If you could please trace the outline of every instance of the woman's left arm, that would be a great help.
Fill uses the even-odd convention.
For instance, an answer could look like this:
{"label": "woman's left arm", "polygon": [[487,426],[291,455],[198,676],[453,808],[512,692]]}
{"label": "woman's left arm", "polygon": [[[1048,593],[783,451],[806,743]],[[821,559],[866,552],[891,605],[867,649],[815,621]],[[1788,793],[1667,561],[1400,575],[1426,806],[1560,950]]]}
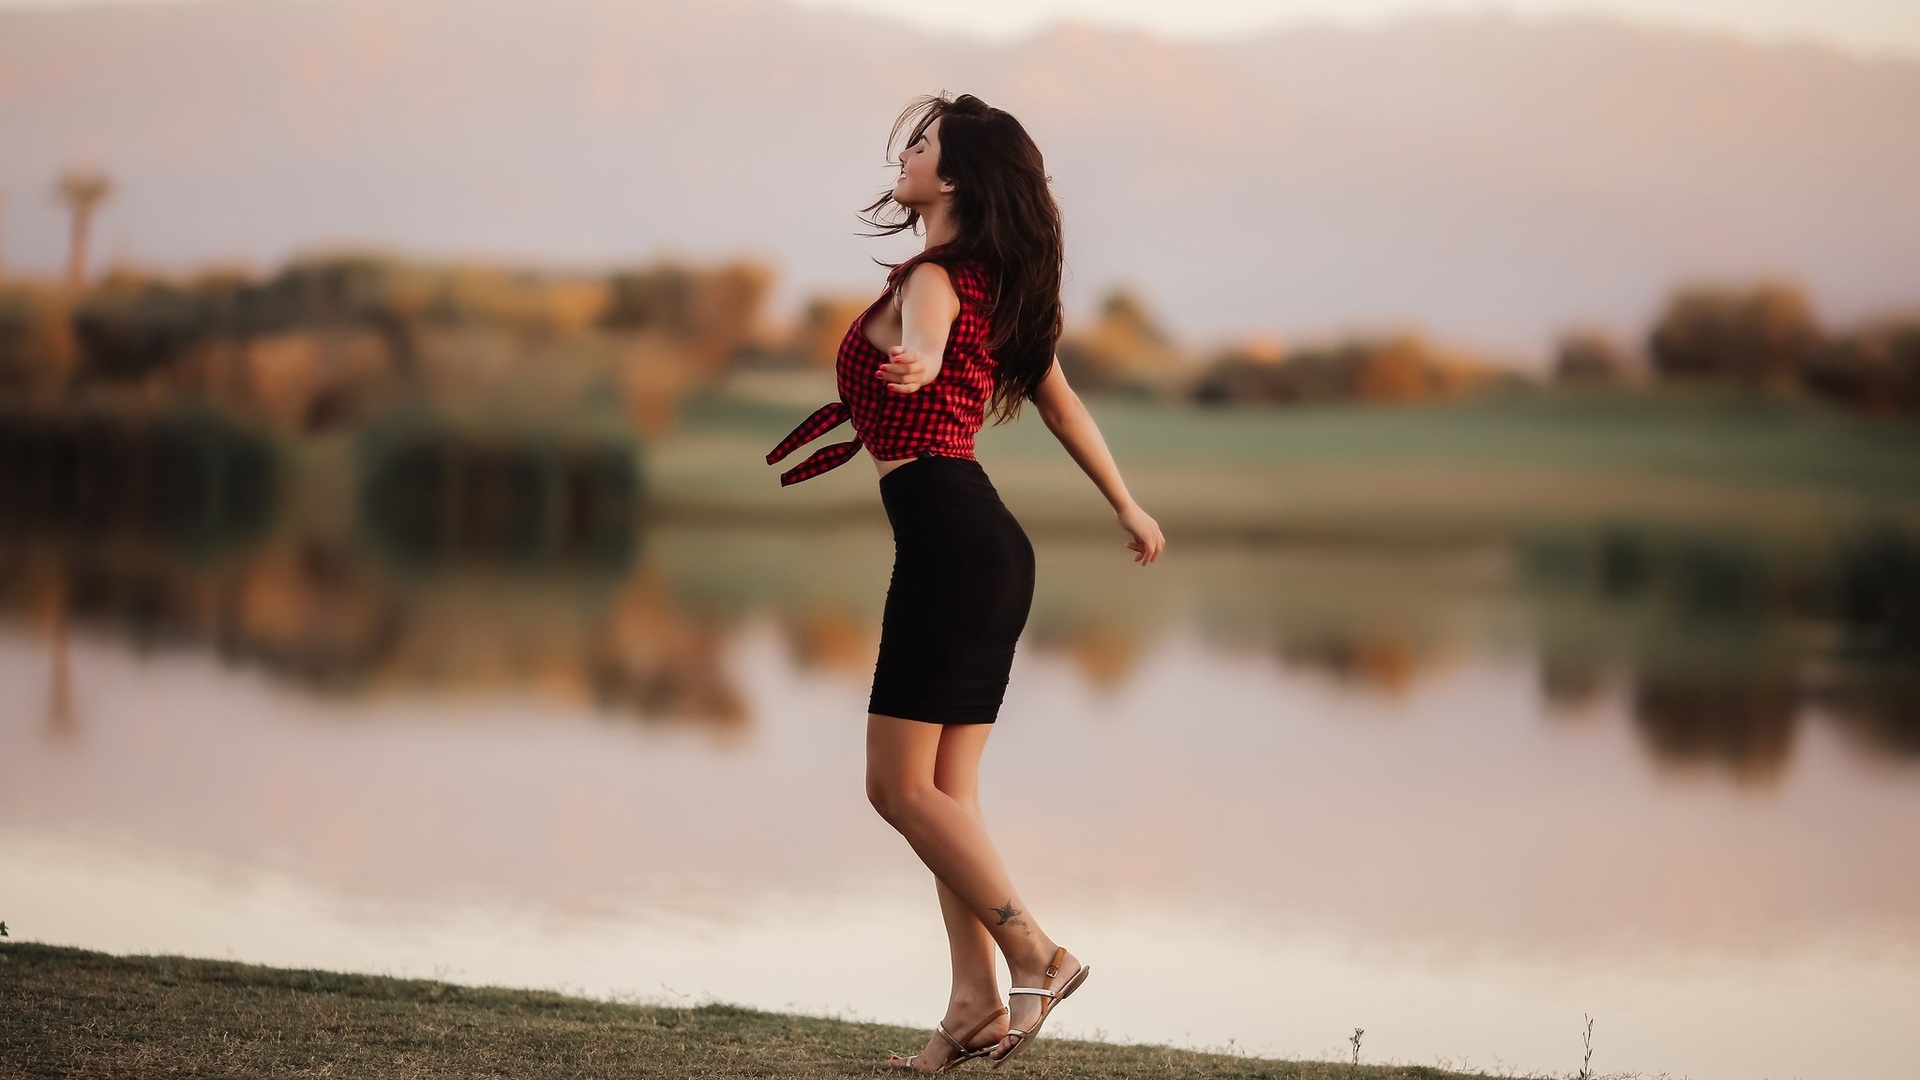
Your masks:
{"label": "woman's left arm", "polygon": [[1056,356],[1033,399],[1044,423],[1114,508],[1119,525],[1133,537],[1126,546],[1135,553],[1135,561],[1144,566],[1156,560],[1166,544],[1158,523],[1133,501],[1098,427],[1077,394],[1068,385]]}

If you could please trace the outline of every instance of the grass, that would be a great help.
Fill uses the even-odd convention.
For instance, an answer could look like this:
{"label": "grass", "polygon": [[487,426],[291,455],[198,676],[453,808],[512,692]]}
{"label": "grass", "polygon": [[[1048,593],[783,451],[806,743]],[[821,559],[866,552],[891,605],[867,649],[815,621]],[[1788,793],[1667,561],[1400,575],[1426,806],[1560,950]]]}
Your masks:
{"label": "grass", "polygon": [[[682,1007],[597,1001],[538,991],[467,987],[433,981],[274,968],[180,957],[119,957],[71,948],[21,943],[0,945],[0,1077],[342,1077],[401,1080],[435,1077],[594,1078],[841,1078],[897,1075],[883,1065],[888,1050],[918,1048],[928,1032],[828,1018],[776,1014],[725,1005]],[[1473,1076],[1429,1067],[1280,1061],[1143,1046],[1051,1039],[1044,1036],[1000,1075],[1045,1080],[1070,1078],[1240,1078],[1374,1080]],[[972,1063],[955,1072],[983,1075],[986,1064]]]}
{"label": "grass", "polygon": [[[1862,417],[1807,400],[1749,397],[1721,390],[1650,392],[1542,393],[1401,406],[1202,409],[1090,398],[1089,403],[1135,495],[1171,533],[1190,538],[1480,540],[1505,538],[1530,529],[1618,519],[1653,523],[1741,525],[1772,533],[1804,531],[1809,525],[1872,517],[1913,519],[1920,510],[1920,425]],[[782,490],[762,455],[808,409],[791,403],[718,397],[690,401],[676,435],[652,446],[648,466],[666,515],[808,520],[882,519],[869,464],[835,470],[793,491]],[[1026,414],[1019,423],[982,432],[978,454],[1011,508],[1033,532],[1112,530],[1111,512],[1036,417]],[[844,427],[826,441],[851,437]]]}

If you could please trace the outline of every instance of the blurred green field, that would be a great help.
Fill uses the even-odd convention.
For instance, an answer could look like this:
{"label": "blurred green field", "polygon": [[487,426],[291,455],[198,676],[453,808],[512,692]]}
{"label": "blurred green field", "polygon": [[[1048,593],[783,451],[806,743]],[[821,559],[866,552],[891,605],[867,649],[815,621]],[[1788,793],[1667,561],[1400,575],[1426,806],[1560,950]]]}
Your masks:
{"label": "blurred green field", "polygon": [[[1867,520],[1920,524],[1920,426],[1858,416],[1806,400],[1760,398],[1722,391],[1543,392],[1422,405],[1209,409],[1096,398],[1088,401],[1135,496],[1175,539],[1445,541],[1501,538],[1544,527],[1573,527],[1600,522],[1745,528],[1783,537],[1823,535]],[[823,382],[818,399],[714,395],[688,402],[675,435],[648,448],[648,482],[663,516],[834,522],[882,518],[872,465],[864,458],[792,489],[780,489],[777,474],[809,453],[805,448],[776,468],[763,463],[766,451],[832,389]],[[1031,410],[1016,423],[982,432],[978,455],[1007,502],[1030,531],[1087,531],[1113,527],[1108,506]],[[852,437],[844,426],[824,441]]]}

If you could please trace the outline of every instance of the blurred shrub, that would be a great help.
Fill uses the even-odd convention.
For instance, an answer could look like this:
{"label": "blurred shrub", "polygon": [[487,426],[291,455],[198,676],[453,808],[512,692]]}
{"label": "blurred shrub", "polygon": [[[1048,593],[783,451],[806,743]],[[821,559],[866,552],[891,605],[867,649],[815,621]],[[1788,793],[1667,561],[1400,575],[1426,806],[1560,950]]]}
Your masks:
{"label": "blurred shrub", "polygon": [[606,274],[553,274],[511,268],[413,263],[373,252],[305,255],[264,279],[225,269],[177,279],[119,267],[69,305],[62,291],[11,286],[0,291],[0,390],[18,399],[31,388],[74,389],[92,397],[211,400],[290,428],[312,431],[350,423],[407,395],[443,398],[490,394],[523,402],[581,396],[611,385],[645,417],[669,416],[687,389],[720,374],[757,332],[772,273],[750,262],[698,269],[669,264]]}
{"label": "blurred shrub", "polygon": [[412,355],[413,349],[395,350],[389,337],[370,327],[352,326],[321,331],[299,330],[250,338],[231,352],[202,352],[202,384],[211,384],[224,376],[234,379],[257,414],[284,427],[318,432],[336,427],[393,398],[397,383],[410,382],[411,366],[395,361]]}
{"label": "blurred shrub", "polygon": [[64,383],[71,375],[78,361],[78,346],[72,334],[69,304],[64,290],[37,282],[0,282],[0,395],[17,400]]}
{"label": "blurred shrub", "polygon": [[1382,339],[1364,339],[1304,350],[1281,359],[1269,359],[1239,349],[1216,354],[1192,386],[1191,397],[1202,404],[1253,403],[1277,404],[1348,401],[1377,403],[1433,400],[1520,382],[1520,376],[1465,356],[1440,351],[1415,334]]}

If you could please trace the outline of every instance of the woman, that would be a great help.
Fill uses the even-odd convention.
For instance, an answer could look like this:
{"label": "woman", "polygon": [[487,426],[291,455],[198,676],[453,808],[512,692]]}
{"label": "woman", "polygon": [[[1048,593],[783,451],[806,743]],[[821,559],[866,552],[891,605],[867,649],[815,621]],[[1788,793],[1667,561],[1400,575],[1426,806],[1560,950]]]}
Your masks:
{"label": "woman", "polygon": [[[1048,1013],[1086,980],[1091,968],[1048,936],[1010,881],[984,826],[977,798],[978,762],[1004,695],[1016,641],[1028,616],[1034,581],[1033,548],[974,457],[974,438],[989,410],[1004,423],[1026,399],[1114,508],[1136,564],[1152,564],[1165,546],[1160,528],[1131,498],[1093,420],[1062,376],[1054,351],[1060,333],[1063,254],[1059,216],[1038,149],[1014,117],[971,96],[919,98],[896,121],[888,148],[910,127],[894,188],[864,209],[883,236],[924,225],[925,250],[891,269],[887,290],[850,326],[837,355],[839,399],[816,411],[767,456],[770,464],[848,419],[857,438],[824,448],[781,476],[784,486],[846,462],[863,445],[876,461],[881,496],[895,534],[895,556],[868,716],[866,789],[876,810],[902,834],[935,876],[952,958],[952,984],[947,1011],[924,1050],[890,1063],[923,1072],[941,1071],[982,1055],[1004,1064],[1035,1037]],[[1006,958],[1013,984],[1004,1007],[996,980],[994,949]],[[1035,792],[1040,805],[1062,792]]]}

